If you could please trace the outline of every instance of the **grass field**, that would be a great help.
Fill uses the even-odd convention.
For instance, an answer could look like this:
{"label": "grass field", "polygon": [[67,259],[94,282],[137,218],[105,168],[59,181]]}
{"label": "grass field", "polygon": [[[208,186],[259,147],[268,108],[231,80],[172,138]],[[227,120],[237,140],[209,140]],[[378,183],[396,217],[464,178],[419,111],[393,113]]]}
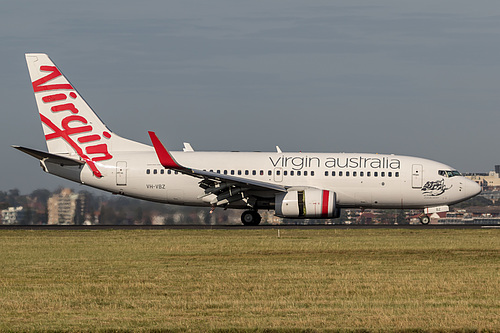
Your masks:
{"label": "grass field", "polygon": [[409,229],[297,230],[281,230],[279,239],[276,229],[260,230],[200,230],[0,231],[0,330],[5,331],[142,331],[237,331],[268,332],[333,331],[500,331],[500,230],[413,230]]}

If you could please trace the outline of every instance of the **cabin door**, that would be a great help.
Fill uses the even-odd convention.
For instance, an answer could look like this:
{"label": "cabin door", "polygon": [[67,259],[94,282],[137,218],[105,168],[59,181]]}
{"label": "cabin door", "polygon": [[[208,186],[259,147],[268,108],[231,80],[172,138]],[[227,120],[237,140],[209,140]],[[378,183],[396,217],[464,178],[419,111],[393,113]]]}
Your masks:
{"label": "cabin door", "polygon": [[419,188],[421,188],[423,184],[423,166],[419,164],[414,164],[412,167],[412,187],[416,189]]}
{"label": "cabin door", "polygon": [[123,161],[118,161],[116,164],[116,185],[119,186],[126,186],[127,184],[127,162]]}

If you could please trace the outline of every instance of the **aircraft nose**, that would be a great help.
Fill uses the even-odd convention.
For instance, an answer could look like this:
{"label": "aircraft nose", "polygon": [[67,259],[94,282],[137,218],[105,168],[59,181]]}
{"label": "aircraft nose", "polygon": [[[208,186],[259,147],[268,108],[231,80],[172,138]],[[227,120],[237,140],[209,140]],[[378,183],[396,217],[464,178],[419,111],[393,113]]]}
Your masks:
{"label": "aircraft nose", "polygon": [[468,197],[473,197],[481,193],[482,189],[480,185],[474,181],[470,180],[469,179],[466,185],[466,192]]}

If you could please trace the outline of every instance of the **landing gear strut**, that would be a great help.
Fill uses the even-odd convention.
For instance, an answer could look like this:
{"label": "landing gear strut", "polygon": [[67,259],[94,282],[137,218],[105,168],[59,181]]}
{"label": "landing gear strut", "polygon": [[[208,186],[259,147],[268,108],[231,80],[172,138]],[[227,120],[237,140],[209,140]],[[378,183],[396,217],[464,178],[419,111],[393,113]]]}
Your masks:
{"label": "landing gear strut", "polygon": [[249,226],[258,226],[261,221],[261,217],[259,213],[257,211],[253,210],[248,210],[244,212],[243,212],[241,216],[241,220],[244,225]]}

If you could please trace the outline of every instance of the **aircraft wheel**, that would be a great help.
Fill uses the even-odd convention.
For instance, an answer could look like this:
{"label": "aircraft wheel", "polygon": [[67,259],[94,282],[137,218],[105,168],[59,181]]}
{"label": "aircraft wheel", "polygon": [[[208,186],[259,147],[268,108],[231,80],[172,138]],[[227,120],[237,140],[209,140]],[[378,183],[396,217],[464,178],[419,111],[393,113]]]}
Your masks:
{"label": "aircraft wheel", "polygon": [[247,226],[255,226],[259,224],[261,220],[261,218],[260,214],[256,211],[249,210],[242,213],[241,218],[242,223]]}
{"label": "aircraft wheel", "polygon": [[421,224],[425,225],[429,224],[430,220],[429,216],[425,215],[424,215],[420,217],[420,220]]}

